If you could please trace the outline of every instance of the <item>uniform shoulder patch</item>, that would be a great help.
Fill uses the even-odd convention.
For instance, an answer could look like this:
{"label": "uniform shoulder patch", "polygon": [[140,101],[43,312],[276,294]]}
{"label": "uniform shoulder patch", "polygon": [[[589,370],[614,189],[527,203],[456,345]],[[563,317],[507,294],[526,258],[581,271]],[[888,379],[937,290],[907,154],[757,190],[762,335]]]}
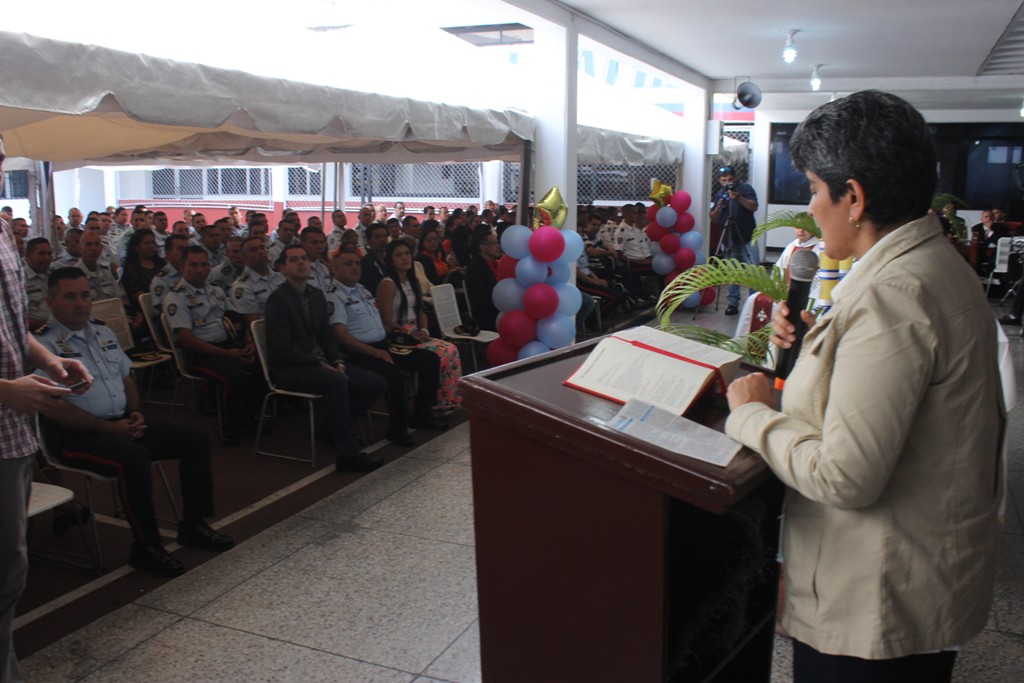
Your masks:
{"label": "uniform shoulder patch", "polygon": [[177,303],[169,303],[167,306],[166,313],[168,316],[172,316],[176,314],[177,310]]}
{"label": "uniform shoulder patch", "polygon": [[161,284],[155,285],[154,292],[158,297],[162,295],[164,291],[164,286]]}
{"label": "uniform shoulder patch", "polygon": [[244,293],[245,288],[240,286],[234,289],[233,294],[236,299],[241,299]]}
{"label": "uniform shoulder patch", "polygon": [[248,280],[249,278],[249,271],[244,271],[241,276],[236,280],[239,282],[244,282]]}
{"label": "uniform shoulder patch", "polygon": [[179,293],[179,292],[183,291],[183,286],[182,282],[179,282],[179,283],[171,287],[170,291],[172,292]]}

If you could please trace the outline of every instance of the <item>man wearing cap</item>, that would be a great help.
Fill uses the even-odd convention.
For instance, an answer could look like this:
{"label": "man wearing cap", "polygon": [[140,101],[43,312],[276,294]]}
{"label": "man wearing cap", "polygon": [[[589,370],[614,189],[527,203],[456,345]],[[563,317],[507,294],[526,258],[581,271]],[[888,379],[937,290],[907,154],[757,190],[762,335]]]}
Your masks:
{"label": "man wearing cap", "polygon": [[[719,169],[719,180],[721,189],[709,214],[712,221],[722,224],[725,231],[723,242],[729,257],[744,263],[755,263],[752,252],[754,248],[750,244],[756,223],[754,213],[759,207],[757,196],[754,190],[749,184],[737,182],[734,169],[728,165]],[[735,315],[739,312],[740,290],[739,285],[734,284],[729,287],[726,315]]]}

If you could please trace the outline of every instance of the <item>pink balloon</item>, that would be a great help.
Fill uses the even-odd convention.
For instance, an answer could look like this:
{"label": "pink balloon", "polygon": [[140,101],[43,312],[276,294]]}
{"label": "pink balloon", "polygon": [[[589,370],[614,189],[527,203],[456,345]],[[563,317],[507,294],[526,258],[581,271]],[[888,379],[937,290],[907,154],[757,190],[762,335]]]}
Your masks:
{"label": "pink balloon", "polygon": [[687,211],[691,204],[692,199],[689,193],[680,189],[673,194],[670,200],[670,206],[680,213]]}
{"label": "pink balloon", "polygon": [[512,347],[505,343],[502,339],[499,339],[488,345],[486,356],[487,355],[488,364],[493,367],[499,366],[517,360],[517,349]]}
{"label": "pink balloon", "polygon": [[651,204],[653,205],[647,207],[647,215],[649,224],[654,224],[656,220],[656,216],[657,212],[660,207],[656,204]]}
{"label": "pink balloon", "polygon": [[683,247],[674,253],[675,263],[679,270],[684,271],[692,267],[696,262],[696,253],[691,249]]}
{"label": "pink balloon", "polygon": [[665,235],[670,231],[658,225],[654,222],[652,222],[646,227],[645,231],[648,237],[652,241],[659,241]]}
{"label": "pink balloon", "polygon": [[499,330],[500,340],[516,351],[527,343],[535,339],[537,328],[536,321],[523,310],[512,310],[505,313],[498,326]]}
{"label": "pink balloon", "polygon": [[673,225],[673,230],[679,234],[687,232],[693,228],[695,224],[695,219],[690,213],[680,213],[674,226]]}
{"label": "pink balloon", "polygon": [[701,292],[701,305],[705,306],[710,304],[714,302],[716,298],[716,290],[712,287],[705,287]]}
{"label": "pink balloon", "polygon": [[498,260],[497,269],[497,279],[500,280],[516,277],[515,268],[518,260],[511,257],[506,254]]}
{"label": "pink balloon", "polygon": [[673,254],[679,249],[680,245],[679,235],[669,232],[660,238],[659,243],[663,252],[667,254]]}
{"label": "pink balloon", "polygon": [[534,231],[529,240],[529,247],[531,255],[536,259],[544,263],[549,263],[558,259],[563,253],[565,249],[565,238],[558,229],[552,226],[543,226]]}
{"label": "pink balloon", "polygon": [[527,289],[524,298],[524,311],[535,320],[540,320],[551,316],[557,311],[559,302],[557,291],[551,285],[544,283],[532,285]]}
{"label": "pink balloon", "polygon": [[683,273],[683,271],[677,269],[666,275],[664,281],[666,285],[670,284],[677,277]]}

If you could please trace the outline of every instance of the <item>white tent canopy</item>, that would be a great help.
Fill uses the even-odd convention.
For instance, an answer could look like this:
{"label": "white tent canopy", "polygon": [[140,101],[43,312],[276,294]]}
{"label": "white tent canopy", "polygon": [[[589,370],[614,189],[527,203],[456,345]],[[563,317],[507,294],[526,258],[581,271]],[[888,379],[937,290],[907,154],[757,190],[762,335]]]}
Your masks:
{"label": "white tent canopy", "polygon": [[56,162],[56,169],[92,164],[180,163],[185,160],[242,161],[252,163],[311,163],[327,161],[427,161],[519,159],[523,141],[533,139],[533,120],[528,114],[510,109],[501,111],[440,104],[278,79],[21,34],[0,31],[0,73],[5,73],[0,95],[0,128],[5,134],[8,155]]}

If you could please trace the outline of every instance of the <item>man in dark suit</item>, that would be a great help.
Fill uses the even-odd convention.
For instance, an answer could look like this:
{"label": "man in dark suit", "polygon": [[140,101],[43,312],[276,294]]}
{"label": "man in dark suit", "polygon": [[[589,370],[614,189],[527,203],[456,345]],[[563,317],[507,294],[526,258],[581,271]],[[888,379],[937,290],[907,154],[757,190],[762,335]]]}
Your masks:
{"label": "man in dark suit", "polygon": [[987,276],[993,267],[995,252],[999,239],[1008,235],[1007,226],[1000,222],[995,222],[993,209],[984,209],[981,214],[981,222],[971,228],[972,233],[978,237],[978,273]]}
{"label": "man in dark suit", "polygon": [[265,311],[269,370],[272,377],[282,388],[323,395],[327,403],[327,424],[337,452],[336,468],[341,471],[370,471],[380,467],[383,462],[381,455],[361,452],[358,447],[352,421],[353,414],[365,410],[385,392],[387,386],[383,378],[356,366],[346,369],[340,349],[328,327],[328,310],[324,292],[307,284],[311,269],[306,250],[300,245],[290,245],[284,248],[278,261],[278,268],[284,272],[286,282],[273,292],[267,300]]}

